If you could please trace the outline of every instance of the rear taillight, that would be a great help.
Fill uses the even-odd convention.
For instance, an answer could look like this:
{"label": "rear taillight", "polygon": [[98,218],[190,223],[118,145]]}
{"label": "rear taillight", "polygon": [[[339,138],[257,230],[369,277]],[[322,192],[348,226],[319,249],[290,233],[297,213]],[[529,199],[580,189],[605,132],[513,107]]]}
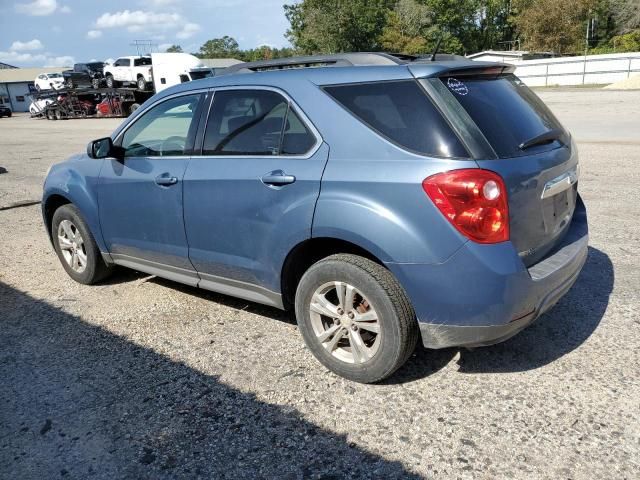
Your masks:
{"label": "rear taillight", "polygon": [[429,197],[440,211],[452,224],[459,231],[468,238],[479,243],[496,243],[509,240],[509,219],[506,189],[502,178],[492,171],[480,169],[460,169],[430,176],[423,181],[423,188]]}

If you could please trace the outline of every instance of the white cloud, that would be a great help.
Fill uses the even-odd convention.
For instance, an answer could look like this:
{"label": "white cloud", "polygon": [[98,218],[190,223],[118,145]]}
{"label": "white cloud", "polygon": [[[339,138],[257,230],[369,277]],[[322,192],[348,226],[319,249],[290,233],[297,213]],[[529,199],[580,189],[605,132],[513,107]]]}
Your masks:
{"label": "white cloud", "polygon": [[56,56],[49,53],[37,53],[37,54],[26,52],[7,51],[7,52],[0,51],[0,62],[5,62],[10,64],[32,66],[53,66],[57,67],[66,66],[71,66],[76,62],[73,56]]}
{"label": "white cloud", "polygon": [[171,29],[184,22],[183,18],[178,13],[160,13],[139,10],[133,11],[125,10],[112,13],[105,13],[98,18],[95,23],[96,27],[101,29],[116,28],[126,28],[131,32],[137,32],[147,28],[164,29]]}
{"label": "white cloud", "polygon": [[63,5],[65,6],[60,7],[59,11],[62,13],[70,13],[72,12],[71,8],[67,5]]}
{"label": "white cloud", "polygon": [[200,25],[193,23],[186,23],[180,31],[176,35],[177,38],[182,39],[187,39],[191,37],[197,33],[201,29]]}
{"label": "white cloud", "polygon": [[25,42],[18,41],[14,41],[10,47],[9,50],[13,52],[19,52],[40,50],[44,48],[40,40],[34,38],[33,40]]}
{"label": "white cloud", "polygon": [[50,15],[54,13],[58,7],[56,0],[35,0],[29,3],[16,3],[14,7],[17,12],[29,15],[36,16],[45,16]]}
{"label": "white cloud", "polygon": [[158,46],[158,51],[161,52],[165,52],[168,48],[172,46],[174,44],[168,43],[163,43]]}
{"label": "white cloud", "polygon": [[89,30],[86,35],[88,39],[96,39],[101,37],[103,33],[101,30]]}
{"label": "white cloud", "polygon": [[153,40],[160,41],[165,39],[163,32],[175,31],[175,36],[179,39],[189,39],[202,29],[200,25],[189,21],[180,14],[175,12],[167,13],[138,10],[124,10],[111,13],[107,12],[98,17],[94,24],[95,30],[116,29],[125,29],[131,33],[143,33],[149,38]]}

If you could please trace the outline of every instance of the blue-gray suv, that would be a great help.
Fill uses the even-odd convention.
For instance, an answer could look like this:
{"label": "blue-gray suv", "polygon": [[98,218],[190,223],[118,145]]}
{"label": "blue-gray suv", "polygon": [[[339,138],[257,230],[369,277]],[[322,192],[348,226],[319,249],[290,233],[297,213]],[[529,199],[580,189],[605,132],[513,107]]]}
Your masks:
{"label": "blue-gray suv", "polygon": [[390,375],[408,359],[419,339],[426,348],[488,345],[510,338],[554,305],[573,285],[587,257],[588,234],[585,208],[577,192],[579,174],[577,149],[568,133],[535,94],[513,75],[513,67],[442,55],[425,58],[364,53],[299,58],[241,64],[224,75],[174,86],[152,97],[109,137],[90,142],[86,152],[52,167],[45,181],[42,208],[47,231],[66,272],[79,283],[90,284],[103,280],[117,265],[294,312],[305,343],[321,363],[339,375],[360,382],[376,382]]}

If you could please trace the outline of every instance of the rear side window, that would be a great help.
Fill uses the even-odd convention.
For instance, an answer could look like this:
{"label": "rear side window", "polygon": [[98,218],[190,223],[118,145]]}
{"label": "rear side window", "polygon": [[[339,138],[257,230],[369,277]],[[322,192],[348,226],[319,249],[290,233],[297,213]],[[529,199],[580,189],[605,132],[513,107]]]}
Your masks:
{"label": "rear side window", "polygon": [[134,66],[143,66],[152,65],[152,59],[149,57],[141,57],[143,58],[138,58],[134,59]]}
{"label": "rear side window", "polygon": [[298,117],[285,98],[276,92],[265,90],[223,90],[215,93],[213,103],[206,130],[203,151],[203,155],[304,155],[317,143],[315,137]]}
{"label": "rear side window", "polygon": [[448,158],[465,158],[469,156],[459,139],[416,81],[408,80],[406,81],[381,82],[324,87],[324,90],[355,116],[374,130],[395,144],[417,153]]}
{"label": "rear side window", "polygon": [[524,142],[553,129],[562,129],[561,125],[542,101],[513,74],[503,76],[449,77],[440,79],[467,112],[487,139],[500,159],[543,151],[558,147],[557,141],[523,151],[518,147]]}

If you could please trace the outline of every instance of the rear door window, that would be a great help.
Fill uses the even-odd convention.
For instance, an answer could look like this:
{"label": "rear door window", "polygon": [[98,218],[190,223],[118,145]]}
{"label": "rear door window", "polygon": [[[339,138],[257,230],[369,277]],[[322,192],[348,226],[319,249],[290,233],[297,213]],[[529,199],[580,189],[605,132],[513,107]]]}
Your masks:
{"label": "rear door window", "polygon": [[562,126],[546,106],[523,82],[511,74],[502,76],[448,77],[440,79],[477,125],[501,159],[544,151],[559,147],[558,142],[551,142],[522,151],[519,147],[522,143],[550,130],[557,129],[562,131]]}
{"label": "rear door window", "polygon": [[315,137],[290,107],[288,100],[278,93],[267,90],[222,90],[215,93],[212,107],[206,129],[203,150],[203,155],[242,155],[246,156],[265,155],[304,155],[317,143]]}
{"label": "rear door window", "polygon": [[353,84],[323,87],[325,91],[356,117],[378,133],[392,142],[406,149],[421,154],[449,158],[468,158],[468,153],[449,125],[415,80]]}

